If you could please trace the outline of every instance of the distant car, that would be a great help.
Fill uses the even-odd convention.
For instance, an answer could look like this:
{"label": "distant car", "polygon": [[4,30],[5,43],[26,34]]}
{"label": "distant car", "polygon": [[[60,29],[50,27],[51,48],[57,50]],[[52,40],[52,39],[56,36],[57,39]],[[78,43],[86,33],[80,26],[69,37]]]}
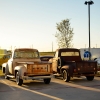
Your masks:
{"label": "distant car", "polygon": [[93,59],[98,62],[97,63],[98,67],[100,67],[100,57],[98,58]]}
{"label": "distant car", "polygon": [[98,67],[97,75],[100,76],[100,57],[93,60],[97,61],[97,69]]}
{"label": "distant car", "polygon": [[53,56],[42,56],[40,57],[41,61],[49,61],[49,59],[53,58]]}
{"label": "distant car", "polygon": [[12,54],[0,54],[0,65],[1,67],[3,63],[7,62],[10,58],[10,55]]}

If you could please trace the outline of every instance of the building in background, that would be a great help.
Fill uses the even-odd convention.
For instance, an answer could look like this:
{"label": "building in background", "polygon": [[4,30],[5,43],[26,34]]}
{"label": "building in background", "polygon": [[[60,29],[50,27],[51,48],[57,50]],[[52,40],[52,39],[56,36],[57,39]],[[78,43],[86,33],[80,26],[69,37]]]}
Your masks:
{"label": "building in background", "polygon": [[80,48],[81,58],[85,60],[89,60],[89,57],[91,57],[91,60],[96,60],[94,59],[100,58],[100,48],[90,48],[90,53],[88,48]]}

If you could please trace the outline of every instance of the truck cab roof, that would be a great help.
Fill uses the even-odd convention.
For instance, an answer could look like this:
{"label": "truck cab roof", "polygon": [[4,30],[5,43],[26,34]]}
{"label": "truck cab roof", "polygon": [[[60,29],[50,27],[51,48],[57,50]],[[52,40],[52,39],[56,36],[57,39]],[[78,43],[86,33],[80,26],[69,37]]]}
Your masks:
{"label": "truck cab roof", "polygon": [[57,54],[59,58],[60,56],[63,60],[68,61],[81,61],[82,59],[81,60],[80,50],[75,48],[60,48],[56,50],[57,53],[55,55]]}

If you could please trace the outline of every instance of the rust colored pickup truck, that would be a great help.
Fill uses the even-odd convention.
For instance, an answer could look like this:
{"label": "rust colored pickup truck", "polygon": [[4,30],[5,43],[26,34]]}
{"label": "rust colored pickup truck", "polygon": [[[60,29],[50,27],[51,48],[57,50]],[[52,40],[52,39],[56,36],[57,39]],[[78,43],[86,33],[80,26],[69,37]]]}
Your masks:
{"label": "rust colored pickup truck", "polygon": [[66,82],[70,81],[71,76],[72,77],[75,77],[86,76],[87,80],[91,81],[93,80],[95,75],[96,75],[97,71],[97,62],[95,61],[84,61],[81,59],[80,50],[75,48],[59,48],[61,49],[57,49],[55,53],[54,58],[53,58],[48,61],[52,63],[53,74],[56,76],[62,76],[64,81],[68,81]]}
{"label": "rust colored pickup truck", "polygon": [[20,49],[15,49],[12,53],[11,58],[6,62],[8,63],[3,63],[2,66],[2,72],[5,73],[5,78],[7,79],[14,78],[16,79],[16,83],[21,86],[23,84],[23,80],[32,79],[32,80],[37,79],[43,79],[45,84],[49,84],[51,79],[52,69],[51,63],[49,62],[42,62],[40,59],[39,53],[37,49],[25,48],[18,48]]}

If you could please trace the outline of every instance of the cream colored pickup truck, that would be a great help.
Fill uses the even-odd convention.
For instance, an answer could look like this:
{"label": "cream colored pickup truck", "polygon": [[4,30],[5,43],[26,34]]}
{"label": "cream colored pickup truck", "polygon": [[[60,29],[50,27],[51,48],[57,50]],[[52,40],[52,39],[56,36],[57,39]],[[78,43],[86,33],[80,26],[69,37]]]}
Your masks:
{"label": "cream colored pickup truck", "polygon": [[16,79],[16,83],[21,86],[23,84],[23,80],[33,79],[31,80],[38,79],[43,79],[45,84],[49,84],[51,80],[52,72],[52,67],[50,62],[42,62],[40,59],[39,53],[37,49],[25,48],[18,48],[20,49],[16,49],[13,51],[11,56],[7,63],[3,63],[2,66],[2,72],[5,73],[5,78],[7,79],[14,78]]}

